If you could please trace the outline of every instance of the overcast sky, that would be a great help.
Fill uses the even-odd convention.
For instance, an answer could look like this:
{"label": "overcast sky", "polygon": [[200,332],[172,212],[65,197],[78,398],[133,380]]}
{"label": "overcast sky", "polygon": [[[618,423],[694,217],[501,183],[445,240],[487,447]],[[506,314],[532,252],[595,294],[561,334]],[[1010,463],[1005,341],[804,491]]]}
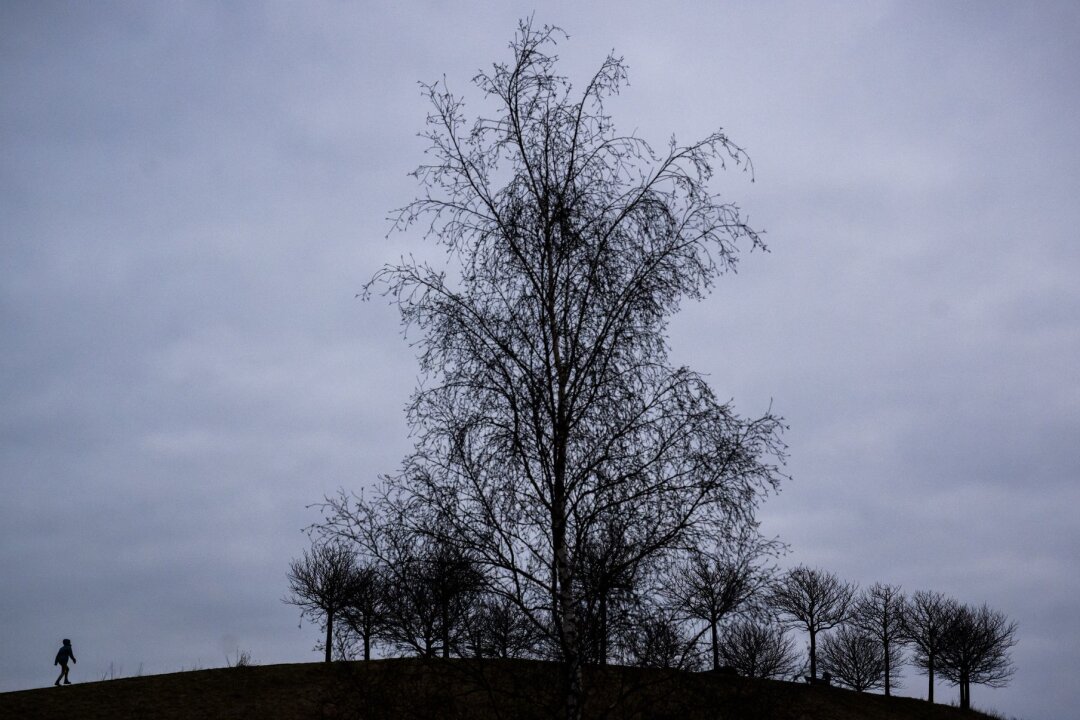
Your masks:
{"label": "overcast sky", "polygon": [[[1066,717],[1079,705],[1080,639],[1080,243],[1080,7],[1073,3],[713,3],[677,2],[543,3],[57,3],[5,0],[0,12],[0,692],[48,685],[60,638],[74,640],[74,681],[225,665],[225,654],[246,649],[258,664],[314,661],[318,631],[282,602],[287,565],[308,543],[301,530],[320,516],[307,506],[340,487],[358,490],[395,466],[410,446],[401,410],[418,374],[391,307],[354,298],[376,268],[408,251],[438,257],[416,237],[388,234],[388,212],[413,198],[426,108],[415,82],[441,79],[475,101],[469,78],[507,52],[519,16],[562,25],[572,37],[559,48],[564,72],[583,82],[612,48],[627,59],[632,85],[610,106],[618,126],[661,144],[673,134],[687,143],[721,127],[753,158],[757,181],[740,172],[721,173],[713,186],[766,230],[770,253],[750,253],[705,302],[687,306],[671,326],[672,360],[709,374],[714,389],[748,416],[772,408],[787,419],[791,482],[763,510],[764,530],[791,543],[787,564],[807,563],[865,585],[879,580],[993,606],[1019,623],[1015,679],[1006,690],[973,689],[973,704],[1030,720]],[[912,675],[901,693],[925,696],[925,680]]]}

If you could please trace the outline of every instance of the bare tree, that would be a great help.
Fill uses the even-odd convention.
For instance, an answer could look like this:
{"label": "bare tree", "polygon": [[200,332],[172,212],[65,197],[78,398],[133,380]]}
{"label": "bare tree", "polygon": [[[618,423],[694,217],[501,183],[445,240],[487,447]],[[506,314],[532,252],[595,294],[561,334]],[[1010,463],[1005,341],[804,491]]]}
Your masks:
{"label": "bare tree", "polygon": [[520,658],[537,657],[541,651],[541,637],[535,625],[517,604],[504,597],[496,596],[485,596],[476,604],[473,614],[468,623],[469,640],[473,656],[479,657],[506,658]]}
{"label": "bare tree", "polygon": [[881,656],[884,662],[883,683],[884,694],[890,697],[892,687],[899,686],[901,664],[903,659],[901,646],[904,642],[903,621],[906,605],[904,596],[898,586],[876,583],[860,594],[854,605],[851,622],[863,632],[872,637],[880,644]]}
{"label": "bare tree", "polygon": [[390,608],[390,591],[383,572],[374,563],[358,564],[348,590],[347,599],[340,612],[342,623],[359,642],[364,660],[370,660],[372,643],[384,633],[388,623]]}
{"label": "bare tree", "polygon": [[902,627],[904,639],[914,648],[913,664],[922,670],[928,677],[928,702],[934,703],[935,673],[939,666],[941,653],[945,642],[945,633],[959,607],[955,601],[938,592],[924,591],[916,591],[908,600],[902,618]]}
{"label": "bare tree", "polygon": [[637,610],[636,617],[622,635],[628,663],[636,666],[688,670],[699,669],[700,662],[694,639],[688,635],[676,614],[664,606],[644,605]]}
{"label": "bare tree", "polygon": [[482,577],[472,560],[457,547],[436,541],[431,538],[417,537],[406,545],[401,546],[394,562],[393,583],[388,589],[387,637],[401,649],[411,650],[424,657],[466,655],[468,621],[482,589]]}
{"label": "bare tree", "polygon": [[771,586],[768,601],[770,606],[788,626],[805,629],[809,635],[809,654],[811,678],[817,680],[817,634],[848,621],[853,600],[857,587],[844,582],[831,573],[801,565],[782,574]]}
{"label": "bare tree", "polygon": [[467,653],[467,621],[483,589],[484,581],[480,567],[470,555],[439,530],[441,519],[391,502],[384,496],[374,504],[359,496],[350,501],[343,493],[336,501],[329,501],[325,508],[338,508],[349,513],[312,528],[330,541],[355,543],[379,567],[385,592],[383,599],[384,619],[380,636],[399,651],[412,652],[425,657]]}
{"label": "bare tree", "polygon": [[585,662],[606,665],[609,659],[612,639],[618,634],[620,623],[611,619],[625,616],[628,608],[634,601],[635,592],[644,572],[637,548],[630,544],[629,534],[620,518],[610,518],[601,524],[580,546],[574,559],[579,587],[582,647]]}
{"label": "bare tree", "polygon": [[1014,667],[1009,656],[1009,651],[1016,642],[1016,623],[1009,621],[1005,615],[984,605],[977,608],[964,605],[954,614],[944,634],[941,655],[941,675],[959,688],[961,709],[970,709],[970,684],[981,684],[991,687],[1004,687],[1014,674]]}
{"label": "bare tree", "polygon": [[[836,681],[859,692],[884,687],[888,662],[882,646],[876,637],[853,625],[845,625],[824,638],[821,648],[821,664],[824,672],[829,672]],[[899,652],[897,646],[892,646],[893,658],[893,665],[897,665]]]}
{"label": "bare tree", "polygon": [[[372,280],[399,306],[405,326],[415,331],[423,380],[407,411],[417,444],[398,475],[388,478],[384,498],[444,520],[438,529],[481,561],[493,591],[517,603],[551,639],[561,661],[565,718],[579,719],[582,699],[581,548],[612,517],[623,520],[632,554],[621,562],[628,568],[680,547],[692,547],[746,523],[761,497],[780,483],[780,421],[770,413],[749,422],[717,399],[700,374],[669,364],[665,325],[682,300],[703,298],[716,277],[735,266],[738,247],[763,245],[736,208],[707,189],[715,167],[749,164],[744,151],[719,132],[687,146],[672,143],[659,153],[639,138],[616,133],[603,101],[626,83],[623,60],[610,55],[580,93],[559,73],[551,49],[562,32],[523,23],[511,45],[512,59],[475,76],[487,104],[479,120],[467,122],[462,100],[440,83],[424,87],[432,106],[426,134],[431,161],[416,171],[425,193],[400,212],[400,228],[422,221],[447,252],[449,271],[409,259],[386,267]],[[345,532],[353,513],[350,506],[330,500],[326,525]]]}
{"label": "bare tree", "polygon": [[719,633],[720,623],[731,614],[748,608],[770,581],[770,571],[764,564],[765,558],[774,554],[778,549],[776,543],[762,540],[753,528],[749,528],[733,542],[719,544],[710,552],[698,551],[690,554],[688,559],[676,567],[666,592],[688,618],[704,622],[709,633],[713,670],[720,668],[720,644]]}
{"label": "bare tree", "polygon": [[800,664],[794,643],[777,623],[747,618],[739,618],[725,626],[720,635],[720,657],[725,666],[734,668],[741,676],[770,679],[789,679],[798,672]]}
{"label": "bare tree", "polygon": [[300,607],[302,615],[321,621],[325,630],[325,662],[331,662],[334,643],[334,619],[348,604],[357,562],[355,551],[340,543],[325,542],[316,544],[309,550],[305,550],[302,558],[291,561],[288,576],[290,593],[283,601]]}

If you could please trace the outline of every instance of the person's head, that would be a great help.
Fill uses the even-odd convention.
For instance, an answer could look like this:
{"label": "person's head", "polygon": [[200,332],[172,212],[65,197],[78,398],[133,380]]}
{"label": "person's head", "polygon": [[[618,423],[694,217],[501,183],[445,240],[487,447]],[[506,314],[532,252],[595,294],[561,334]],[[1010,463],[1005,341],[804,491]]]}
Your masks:
{"label": "person's head", "polygon": [[68,646],[71,644],[71,643],[70,639],[63,639],[63,645]]}

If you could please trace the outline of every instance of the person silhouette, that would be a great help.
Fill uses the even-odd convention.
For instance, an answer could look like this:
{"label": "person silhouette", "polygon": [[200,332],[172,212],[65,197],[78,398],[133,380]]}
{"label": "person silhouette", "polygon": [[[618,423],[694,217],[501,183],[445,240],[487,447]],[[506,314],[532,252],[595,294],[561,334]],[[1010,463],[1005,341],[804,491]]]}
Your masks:
{"label": "person silhouette", "polygon": [[63,644],[58,652],[54,661],[54,665],[61,665],[61,671],[54,685],[59,686],[62,679],[65,684],[72,684],[68,678],[68,659],[73,663],[77,662],[72,650],[70,639],[64,639]]}

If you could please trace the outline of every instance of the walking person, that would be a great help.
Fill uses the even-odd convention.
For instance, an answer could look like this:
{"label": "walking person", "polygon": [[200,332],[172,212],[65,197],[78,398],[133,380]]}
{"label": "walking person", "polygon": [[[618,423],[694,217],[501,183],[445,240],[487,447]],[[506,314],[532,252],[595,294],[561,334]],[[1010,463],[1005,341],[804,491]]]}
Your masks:
{"label": "walking person", "polygon": [[65,684],[72,684],[68,678],[68,659],[73,663],[77,662],[72,650],[70,639],[64,639],[63,644],[58,652],[54,661],[54,665],[61,665],[61,671],[54,685],[59,686],[62,679]]}

